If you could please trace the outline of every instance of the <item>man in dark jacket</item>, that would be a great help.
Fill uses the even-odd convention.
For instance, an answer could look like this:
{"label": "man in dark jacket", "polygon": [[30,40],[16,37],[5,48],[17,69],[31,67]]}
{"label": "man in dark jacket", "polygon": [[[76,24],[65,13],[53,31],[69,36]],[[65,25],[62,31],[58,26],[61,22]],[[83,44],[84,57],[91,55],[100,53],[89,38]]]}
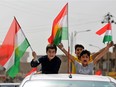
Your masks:
{"label": "man in dark jacket", "polygon": [[32,59],[31,63],[31,67],[37,67],[40,63],[41,65],[41,73],[46,74],[57,74],[59,70],[61,63],[61,62],[60,58],[56,56],[57,51],[57,47],[55,45],[51,44],[49,44],[48,46],[47,44],[46,50],[46,54],[48,55],[45,55],[39,58],[37,58],[37,56],[35,52],[32,52],[33,59]]}

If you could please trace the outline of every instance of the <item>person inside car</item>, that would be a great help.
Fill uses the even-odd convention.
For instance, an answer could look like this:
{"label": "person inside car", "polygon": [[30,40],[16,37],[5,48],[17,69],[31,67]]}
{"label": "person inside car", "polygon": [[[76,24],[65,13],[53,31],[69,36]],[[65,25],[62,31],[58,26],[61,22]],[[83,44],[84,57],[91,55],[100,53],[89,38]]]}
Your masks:
{"label": "person inside car", "polygon": [[46,48],[46,54],[48,54],[43,56],[39,58],[38,58],[35,52],[32,52],[33,59],[32,60],[30,64],[31,64],[31,67],[36,67],[41,64],[41,73],[48,74],[57,74],[59,70],[61,63],[61,59],[60,58],[56,56],[57,50],[57,49],[56,45],[52,44],[48,44]]}

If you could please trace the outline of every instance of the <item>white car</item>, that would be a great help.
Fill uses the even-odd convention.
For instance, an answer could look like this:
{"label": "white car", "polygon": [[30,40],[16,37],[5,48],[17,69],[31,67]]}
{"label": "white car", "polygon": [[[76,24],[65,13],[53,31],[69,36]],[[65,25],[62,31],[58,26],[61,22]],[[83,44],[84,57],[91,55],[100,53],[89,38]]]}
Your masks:
{"label": "white car", "polygon": [[0,83],[0,87],[19,87],[20,83]]}
{"label": "white car", "polygon": [[71,74],[72,75],[68,74],[32,74],[34,75],[27,76],[22,82],[19,87],[116,87],[116,80],[110,77],[106,76],[91,75],[87,75]]}

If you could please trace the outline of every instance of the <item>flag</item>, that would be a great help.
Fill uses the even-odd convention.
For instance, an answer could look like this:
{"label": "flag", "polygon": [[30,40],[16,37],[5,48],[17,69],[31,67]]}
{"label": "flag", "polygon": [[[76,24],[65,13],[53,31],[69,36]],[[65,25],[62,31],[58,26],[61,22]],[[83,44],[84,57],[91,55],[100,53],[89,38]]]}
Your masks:
{"label": "flag", "polygon": [[102,71],[101,70],[97,70],[95,73],[95,75],[102,75]]}
{"label": "flag", "polygon": [[37,67],[33,68],[25,75],[27,76],[32,74],[33,73],[37,72]]}
{"label": "flag", "polygon": [[103,40],[103,43],[112,41],[112,36],[111,23],[106,24],[103,28],[102,28],[96,32],[96,34],[101,35],[105,33]]}
{"label": "flag", "polygon": [[20,64],[20,60],[23,56],[27,48],[30,46],[27,40],[24,35],[24,34],[21,29],[21,28],[16,19],[15,17],[14,19],[4,40],[2,46],[1,44],[0,53],[0,63],[4,68],[5,66],[6,72],[9,76],[13,78],[14,77],[16,76],[19,71]]}
{"label": "flag", "polygon": [[51,36],[48,38],[48,42],[51,44],[53,44],[58,45],[61,41],[62,40],[67,40],[68,38],[68,19],[66,18],[68,18],[67,14],[68,16],[68,8],[67,10],[68,6],[68,3],[67,3],[60,12],[54,20],[53,23]]}

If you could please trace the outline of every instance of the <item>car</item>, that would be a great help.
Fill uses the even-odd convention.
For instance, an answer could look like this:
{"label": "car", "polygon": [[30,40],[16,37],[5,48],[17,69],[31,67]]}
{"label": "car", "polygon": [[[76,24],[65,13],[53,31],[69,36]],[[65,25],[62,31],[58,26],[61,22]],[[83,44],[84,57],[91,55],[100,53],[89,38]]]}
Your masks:
{"label": "car", "polygon": [[19,87],[20,83],[0,83],[0,87]]}
{"label": "car", "polygon": [[73,74],[34,74],[30,75],[24,78],[24,79],[21,83],[19,87],[116,87],[116,80],[114,78],[107,76],[90,75],[89,75]]}

